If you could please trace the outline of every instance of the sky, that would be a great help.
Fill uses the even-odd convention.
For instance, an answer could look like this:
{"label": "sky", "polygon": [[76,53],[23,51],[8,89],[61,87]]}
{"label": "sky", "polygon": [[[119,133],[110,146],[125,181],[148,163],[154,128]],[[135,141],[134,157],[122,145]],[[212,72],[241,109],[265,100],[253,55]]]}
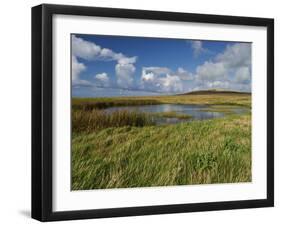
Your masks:
{"label": "sky", "polygon": [[219,89],[248,92],[251,92],[251,43],[228,42],[222,41],[192,40],[160,38],[133,37],[117,36],[93,35],[71,34],[72,74],[72,95],[79,97],[95,97],[128,96],[162,95],[185,93],[198,90]]}

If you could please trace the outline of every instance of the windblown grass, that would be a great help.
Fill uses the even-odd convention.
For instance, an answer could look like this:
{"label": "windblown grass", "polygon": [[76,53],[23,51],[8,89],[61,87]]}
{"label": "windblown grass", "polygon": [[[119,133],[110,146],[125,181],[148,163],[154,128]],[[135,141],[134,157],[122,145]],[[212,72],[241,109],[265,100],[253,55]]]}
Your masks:
{"label": "windblown grass", "polygon": [[197,184],[247,182],[251,181],[251,118],[249,114],[241,116],[231,116],[224,118],[209,120],[188,122],[171,125],[153,126],[145,126],[141,128],[133,126],[127,126],[116,128],[107,128],[95,133],[86,134],[84,133],[74,134],[72,141],[72,190],[139,187]]}

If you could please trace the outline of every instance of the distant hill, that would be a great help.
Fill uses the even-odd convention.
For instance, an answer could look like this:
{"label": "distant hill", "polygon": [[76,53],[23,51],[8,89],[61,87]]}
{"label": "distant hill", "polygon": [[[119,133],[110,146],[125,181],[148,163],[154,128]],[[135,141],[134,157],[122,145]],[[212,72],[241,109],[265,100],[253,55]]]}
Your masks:
{"label": "distant hill", "polygon": [[194,91],[186,93],[180,94],[178,95],[203,95],[220,94],[232,94],[243,95],[248,94],[246,95],[251,95],[251,93],[249,92],[243,92],[228,90],[211,89],[209,90],[202,90]]}

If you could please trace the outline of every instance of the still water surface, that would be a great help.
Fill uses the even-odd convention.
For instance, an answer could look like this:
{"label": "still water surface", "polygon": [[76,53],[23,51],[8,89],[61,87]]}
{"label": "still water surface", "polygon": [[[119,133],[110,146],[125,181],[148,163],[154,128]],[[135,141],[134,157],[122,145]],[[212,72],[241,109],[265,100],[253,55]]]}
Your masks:
{"label": "still water surface", "polygon": [[242,114],[248,111],[248,109],[242,107],[236,106],[223,106],[223,108],[210,108],[210,106],[206,105],[179,104],[160,104],[158,105],[151,105],[129,106],[112,107],[105,109],[109,113],[115,111],[125,110],[132,111],[138,111],[150,113],[173,112],[175,112],[181,115],[186,114],[192,117],[188,119],[186,119],[159,117],[155,119],[157,124],[172,124],[181,122],[185,121],[196,120],[201,120],[224,117],[225,115],[230,113],[235,114]]}

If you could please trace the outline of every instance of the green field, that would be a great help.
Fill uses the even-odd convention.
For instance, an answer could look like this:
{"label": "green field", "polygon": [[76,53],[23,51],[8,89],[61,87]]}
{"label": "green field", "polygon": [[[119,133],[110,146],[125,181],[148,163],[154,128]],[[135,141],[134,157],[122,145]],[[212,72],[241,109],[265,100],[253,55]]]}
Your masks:
{"label": "green field", "polygon": [[[77,190],[158,186],[219,183],[251,182],[251,94],[219,93],[148,97],[89,98],[73,98],[72,105],[72,189]],[[191,104],[207,104],[216,111],[228,113],[229,109],[224,106],[242,106],[250,110],[242,115],[227,114],[222,118],[198,121],[188,121],[176,124],[164,125],[156,125],[151,119],[156,115],[138,112],[119,111],[109,114],[104,113],[105,108],[115,106],[158,104],[164,103]],[[161,117],[185,117],[172,112],[168,112]]]}

